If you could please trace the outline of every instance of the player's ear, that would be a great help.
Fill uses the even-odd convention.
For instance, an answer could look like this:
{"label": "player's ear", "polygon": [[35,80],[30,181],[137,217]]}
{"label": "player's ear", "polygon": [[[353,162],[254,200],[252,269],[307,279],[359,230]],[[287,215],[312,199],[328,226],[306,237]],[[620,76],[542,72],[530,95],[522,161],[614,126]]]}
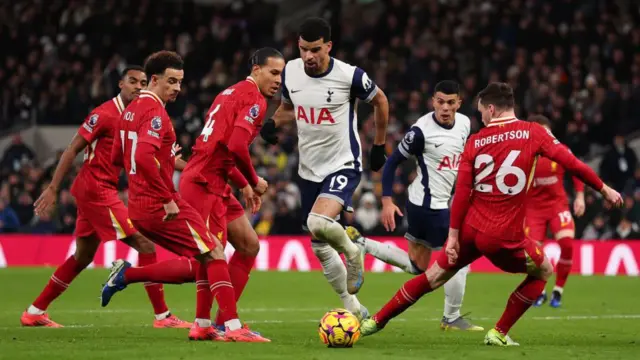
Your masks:
{"label": "player's ear", "polygon": [[329,41],[326,43],[327,47],[327,52],[330,52],[332,48],[332,41]]}
{"label": "player's ear", "polygon": [[122,79],[120,80],[119,81],[118,86],[121,91],[124,85],[124,80]]}

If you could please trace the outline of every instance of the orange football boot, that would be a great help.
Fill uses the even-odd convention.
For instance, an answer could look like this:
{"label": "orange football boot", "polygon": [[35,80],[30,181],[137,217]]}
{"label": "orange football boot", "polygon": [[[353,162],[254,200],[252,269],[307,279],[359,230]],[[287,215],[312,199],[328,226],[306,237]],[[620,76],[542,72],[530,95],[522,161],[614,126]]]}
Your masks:
{"label": "orange football boot", "polygon": [[20,319],[22,326],[33,327],[45,327],[58,328],[62,328],[63,326],[51,320],[46,313],[38,315],[36,314],[29,314],[26,310],[22,315]]}
{"label": "orange football boot", "polygon": [[164,319],[160,320],[154,320],[153,328],[157,328],[185,328],[184,329],[192,327],[192,323],[180,319],[173,314],[168,317]]}

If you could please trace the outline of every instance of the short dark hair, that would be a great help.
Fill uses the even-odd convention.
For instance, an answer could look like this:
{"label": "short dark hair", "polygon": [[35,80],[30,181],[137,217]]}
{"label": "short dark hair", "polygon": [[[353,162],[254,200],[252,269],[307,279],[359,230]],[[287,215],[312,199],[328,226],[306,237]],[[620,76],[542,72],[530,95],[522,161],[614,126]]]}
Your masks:
{"label": "short dark hair", "polygon": [[537,114],[533,115],[528,118],[528,121],[537,123],[543,126],[549,127],[550,128],[552,127],[552,123],[549,118],[543,115]]}
{"label": "short dark hair", "polygon": [[460,95],[460,86],[457,82],[450,80],[446,80],[439,82],[435,85],[434,90],[434,94],[438,92],[440,92],[446,95]]}
{"label": "short dark hair", "polygon": [[144,68],[142,66],[138,65],[128,65],[121,73],[121,80],[122,80],[127,76],[128,72],[133,71],[139,71],[144,72]]}
{"label": "short dark hair", "polygon": [[267,47],[263,47],[265,48],[261,48],[254,52],[250,58],[249,65],[250,70],[254,65],[262,66],[266,64],[269,58],[280,58],[285,59],[281,52],[273,48]]}
{"label": "short dark hair", "polygon": [[308,42],[313,42],[318,40],[323,39],[323,42],[327,42],[331,40],[331,26],[325,19],[317,17],[313,17],[305,20],[301,25],[299,29],[299,37]]}
{"label": "short dark hair", "polygon": [[478,94],[478,99],[481,104],[485,106],[489,105],[493,105],[497,108],[502,109],[510,109],[514,108],[515,104],[513,89],[508,84],[500,82],[491,83]]}
{"label": "short dark hair", "polygon": [[150,81],[152,75],[158,75],[163,74],[167,69],[171,69],[182,70],[184,65],[182,57],[178,53],[171,51],[164,50],[153,53],[146,58],[144,65],[144,71]]}

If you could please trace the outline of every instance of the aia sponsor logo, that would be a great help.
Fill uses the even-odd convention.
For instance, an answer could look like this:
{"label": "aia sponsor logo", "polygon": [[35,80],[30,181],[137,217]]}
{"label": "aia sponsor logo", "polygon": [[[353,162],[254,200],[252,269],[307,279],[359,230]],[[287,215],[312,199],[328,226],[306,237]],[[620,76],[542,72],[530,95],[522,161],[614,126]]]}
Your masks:
{"label": "aia sponsor logo", "polygon": [[322,124],[323,122],[333,124],[335,124],[335,120],[327,108],[322,108],[321,109],[313,108],[306,109],[302,106],[298,106],[296,113],[296,120],[305,122],[309,124],[318,125]]}

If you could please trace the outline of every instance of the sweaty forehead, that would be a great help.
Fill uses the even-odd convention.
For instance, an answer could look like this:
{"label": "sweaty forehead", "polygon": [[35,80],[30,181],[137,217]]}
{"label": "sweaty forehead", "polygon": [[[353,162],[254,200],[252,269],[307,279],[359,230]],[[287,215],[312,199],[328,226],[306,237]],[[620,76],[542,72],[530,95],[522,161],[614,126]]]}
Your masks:
{"label": "sweaty forehead", "polygon": [[127,77],[134,78],[141,81],[144,80],[146,80],[146,75],[143,71],[135,70],[131,70],[127,73]]}
{"label": "sweaty forehead", "polygon": [[458,99],[458,95],[456,94],[445,94],[441,92],[437,92],[434,94],[434,98],[435,98],[438,100],[442,100],[446,102],[453,100],[457,100]]}

